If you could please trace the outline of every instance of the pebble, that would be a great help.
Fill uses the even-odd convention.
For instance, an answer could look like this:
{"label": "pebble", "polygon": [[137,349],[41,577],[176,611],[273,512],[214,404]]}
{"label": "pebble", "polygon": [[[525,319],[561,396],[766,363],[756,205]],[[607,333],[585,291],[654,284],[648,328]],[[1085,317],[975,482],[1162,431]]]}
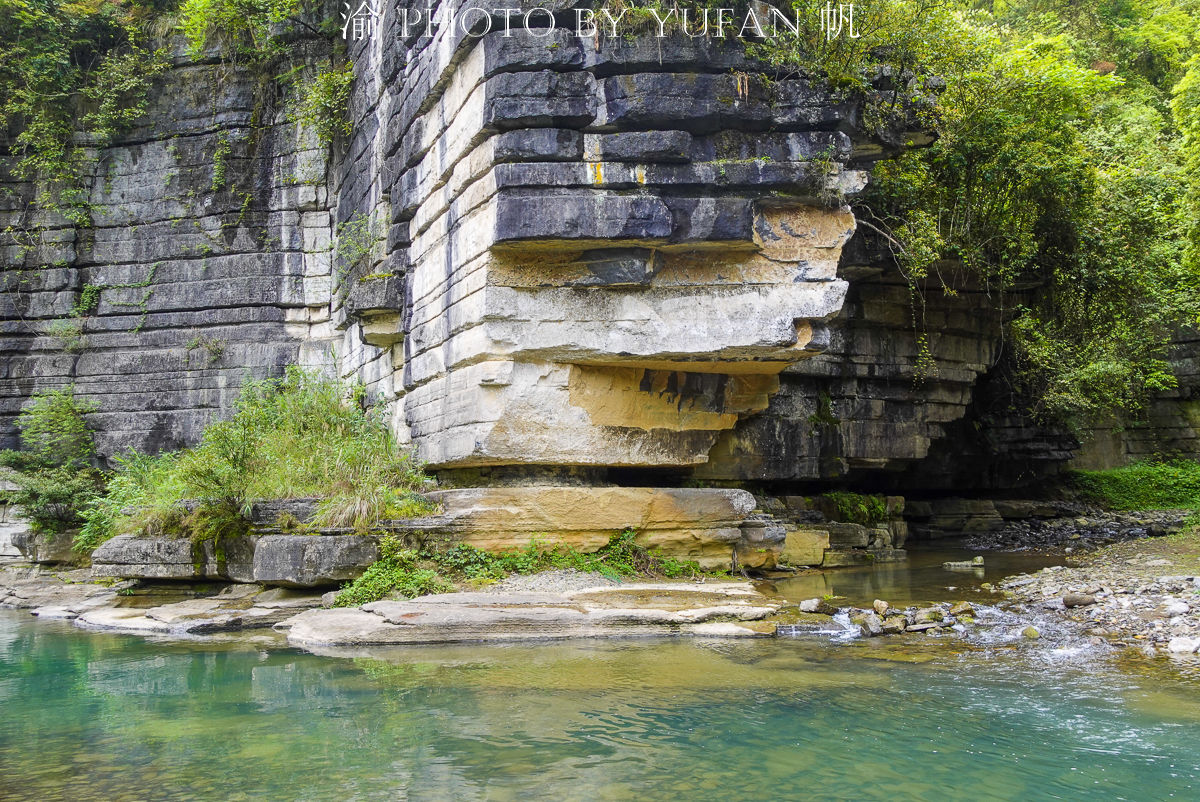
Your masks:
{"label": "pebble", "polygon": [[1167,651],[1174,654],[1188,654],[1195,653],[1200,647],[1200,639],[1196,639],[1183,637],[1173,637],[1167,644]]}

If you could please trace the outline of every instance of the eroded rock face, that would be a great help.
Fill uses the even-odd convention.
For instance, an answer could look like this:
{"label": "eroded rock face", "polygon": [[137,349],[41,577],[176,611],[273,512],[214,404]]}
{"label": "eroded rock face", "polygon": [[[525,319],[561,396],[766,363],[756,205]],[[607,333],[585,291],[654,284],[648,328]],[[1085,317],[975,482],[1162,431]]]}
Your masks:
{"label": "eroded rock face", "polygon": [[718,489],[536,486],[475,488],[431,492],[428,498],[444,507],[445,514],[422,530],[430,536],[465,543],[487,550],[500,551],[525,548],[532,540],[567,544],[586,553],[604,546],[616,532],[631,529],[637,533],[637,543],[674,558],[698,562],[706,570],[728,569],[734,564],[749,568],[773,568],[783,539],[783,529],[751,518],[757,502],[747,491]]}
{"label": "eroded rock face", "polygon": [[[56,214],[28,212],[39,189],[10,175],[14,159],[0,157],[0,228],[18,232],[0,239],[0,317],[5,321],[0,353],[5,367],[0,386],[0,448],[17,446],[14,417],[33,392],[68,385],[101,407],[91,417],[101,454],[108,457],[131,447],[150,452],[194,444],[205,426],[230,406],[244,377],[277,376],[288,363],[327,363],[331,331],[320,328],[329,317],[331,227],[326,179],[327,153],[314,136],[288,122],[272,81],[249,70],[216,63],[211,54],[189,57],[182,36],[161,43],[170,53],[171,67],[151,86],[146,115],[112,145],[100,150],[94,177],[86,182],[92,225],[76,226]],[[300,37],[280,69],[316,64],[330,49],[325,39]],[[37,247],[19,248],[19,242],[33,239]]]}
{"label": "eroded rock face", "polygon": [[[664,483],[770,484],[864,480],[876,486],[1000,486],[1014,478],[994,463],[1056,465],[1071,457],[1073,440],[1001,419],[978,436],[982,386],[998,360],[1000,313],[980,287],[951,298],[929,287],[919,335],[908,287],[864,238],[845,202],[865,185],[869,165],[904,143],[928,141],[915,132],[863,133],[864,95],[841,94],[802,76],[769,73],[727,40],[644,37],[580,39],[569,32],[471,38],[454,26],[404,37],[395,14],[385,14],[377,36],[351,44],[356,74],[351,113],[355,133],[329,150],[291,122],[268,86],[248,70],[190,57],[175,40],[171,67],[153,86],[147,117],[99,156],[101,169],[90,188],[94,227],[23,217],[36,188],[0,175],[13,191],[0,204],[0,223],[47,226],[39,247],[4,250],[5,381],[0,384],[0,445],[14,444],[13,416],[34,391],[70,383],[102,407],[93,417],[104,456],[130,446],[151,451],[194,443],[205,424],[229,407],[242,377],[272,375],[294,361],[362,380],[395,429],[440,476],[495,484],[488,471],[542,470],[541,488],[464,500],[471,513],[447,512],[446,528],[477,544],[518,547],[542,531],[585,549],[630,526],[649,544],[712,567],[770,567],[785,546],[796,564],[815,564],[828,550],[885,554],[902,549],[903,522],[839,545],[837,532],[803,530],[754,517],[718,492],[704,498],[649,488],[608,489],[620,470],[669,471]],[[157,565],[163,576],[254,576],[256,559],[183,554],[176,545],[150,556],[127,544],[107,565]],[[1195,444],[1192,381],[1162,415],[1174,443]],[[300,35],[283,67],[325,64],[330,43]],[[315,580],[297,551],[271,561],[278,582]],[[79,325],[79,338],[45,333],[52,320]],[[564,495],[562,475],[590,490]],[[529,526],[551,507],[553,525]],[[738,507],[712,517],[706,504]],[[94,297],[95,307],[73,314],[82,299]]]}
{"label": "eroded rock face", "polygon": [[253,562],[257,537],[224,537],[219,545],[210,540],[195,543],[187,538],[156,538],[122,535],[113,538],[100,545],[92,554],[92,575],[127,578],[183,580],[218,580],[242,582],[253,582]]}
{"label": "eroded rock face", "polygon": [[334,301],[336,319],[346,332],[341,362],[395,402],[395,415],[433,470],[518,465],[674,468],[704,464],[720,434],[767,407],[785,368],[822,351],[829,341],[828,321],[841,309],[847,285],[835,275],[841,250],[856,226],[842,199],[864,186],[866,173],[846,166],[867,141],[858,120],[864,97],[838,97],[822,86],[793,76],[771,81],[735,47],[711,40],[580,39],[562,30],[540,37],[491,35],[475,40],[448,29],[406,42],[407,60],[375,43],[362,43],[354,54],[369,102],[355,108],[360,133],[351,148],[358,158],[338,171],[339,220],[375,219],[389,236],[357,274],[403,276],[404,306],[391,312],[384,292],[352,289],[345,304]]}
{"label": "eroded rock face", "polygon": [[17,538],[23,535],[28,529],[28,524],[20,515],[19,508],[14,505],[6,504],[0,504],[0,558],[13,557],[21,557],[22,555],[15,542]]}
{"label": "eroded rock face", "polygon": [[255,546],[252,575],[255,582],[288,587],[312,587],[336,585],[357,578],[366,567],[380,558],[377,538],[369,536],[347,536],[271,535],[259,537]]}
{"label": "eroded rock face", "polygon": [[78,563],[82,556],[72,551],[74,532],[56,533],[34,532],[26,526],[18,528],[10,532],[10,542],[20,556],[32,563],[47,565],[54,565]]}
{"label": "eroded rock face", "polygon": [[301,588],[334,586],[357,577],[379,557],[377,537],[371,536],[339,535],[268,535],[224,538],[219,544],[209,541],[195,543],[185,538],[150,538],[122,535],[105,542],[92,554],[92,571],[95,576],[148,579],[193,580],[217,580]]}

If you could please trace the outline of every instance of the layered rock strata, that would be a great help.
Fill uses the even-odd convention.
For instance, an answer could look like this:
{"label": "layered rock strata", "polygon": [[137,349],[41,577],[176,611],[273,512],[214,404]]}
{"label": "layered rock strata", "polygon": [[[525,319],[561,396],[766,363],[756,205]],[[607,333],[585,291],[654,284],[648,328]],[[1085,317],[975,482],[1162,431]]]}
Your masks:
{"label": "layered rock strata", "polygon": [[[79,225],[51,211],[29,211],[42,187],[15,178],[11,158],[0,159],[0,320],[0,447],[16,446],[15,415],[34,392],[68,386],[100,407],[89,419],[96,428],[100,452],[107,457],[132,447],[149,452],[194,444],[204,426],[229,409],[243,378],[276,375],[289,363],[326,363],[329,344],[320,322],[328,319],[331,235],[326,148],[288,119],[273,82],[253,70],[220,63],[214,51],[191,57],[180,37],[167,42],[171,67],[151,85],[145,116],[110,146],[88,149],[95,159],[93,172],[80,178],[91,219]],[[327,40],[313,38],[296,40],[280,72],[295,68],[306,74],[330,51]]]}
{"label": "layered rock strata", "polygon": [[[88,186],[94,221],[84,228],[25,211],[38,188],[5,175],[4,225],[43,232],[37,247],[5,243],[0,440],[13,444],[12,418],[33,391],[69,384],[101,406],[94,416],[104,457],[130,446],[151,451],[194,443],[203,425],[229,406],[242,377],[273,375],[294,361],[360,380],[447,488],[441,533],[504,549],[543,534],[590,549],[625,527],[637,529],[645,543],[708,566],[770,567],[790,537],[793,563],[824,564],[830,551],[893,554],[902,548],[903,532],[801,531],[787,515],[767,519],[727,490],[654,488],[693,481],[786,492],[806,482],[850,482],[883,488],[997,486],[1029,481],[1071,457],[1074,441],[990,410],[988,385],[1000,355],[1000,314],[983,289],[926,287],[919,304],[880,248],[859,232],[845,202],[864,186],[871,161],[928,138],[904,127],[866,133],[865,102],[898,87],[883,75],[878,89],[849,94],[754,61],[729,40],[610,36],[581,39],[566,28],[473,36],[450,24],[404,31],[397,10],[461,11],[466,2],[388,8],[371,38],[350,43],[356,79],[350,110],[354,133],[327,149],[290,119],[277,85],[210,52],[193,57],[175,40],[171,68],[155,82],[146,118],[112,145],[96,151],[100,169]],[[1195,448],[1194,382],[1187,378],[1154,420],[1179,449]],[[167,573],[254,578],[254,560],[162,553]],[[309,74],[330,54],[329,42],[301,35],[282,65]],[[310,580],[295,553],[279,560],[278,581]],[[1136,456],[1151,448],[1128,437],[1110,451]]]}

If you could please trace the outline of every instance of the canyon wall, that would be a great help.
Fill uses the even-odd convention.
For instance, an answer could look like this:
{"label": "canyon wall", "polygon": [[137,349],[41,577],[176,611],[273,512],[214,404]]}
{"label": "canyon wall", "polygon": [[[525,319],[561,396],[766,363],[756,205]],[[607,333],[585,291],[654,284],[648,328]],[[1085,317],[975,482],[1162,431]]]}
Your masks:
{"label": "canyon wall", "polygon": [[[785,537],[776,525],[753,519],[754,500],[735,486],[774,492],[836,484],[890,491],[1009,487],[1036,481],[1070,460],[1078,444],[1067,434],[1038,428],[1007,410],[990,387],[1003,354],[1000,311],[985,290],[927,288],[919,326],[909,288],[879,249],[857,230],[849,202],[867,183],[872,162],[929,140],[903,114],[882,129],[862,120],[869,97],[907,89],[884,76],[867,92],[836,92],[821,82],[755,62],[729,41],[628,36],[581,38],[564,29],[467,36],[460,27],[404,32],[389,8],[371,37],[348,43],[356,77],[350,108],[353,133],[327,147],[293,121],[274,76],[295,68],[302,77],[332,63],[330,40],[298,35],[285,62],[268,72],[223,62],[215,49],[195,58],[173,39],[171,67],[155,81],[145,119],[98,155],[90,185],[91,226],[28,211],[37,188],[4,173],[0,216],[11,234],[4,248],[0,440],[15,444],[14,417],[34,391],[70,385],[100,406],[92,416],[106,458],[128,447],[152,451],[186,446],[229,404],[243,378],[273,376],[293,362],[359,380],[440,480],[447,514],[488,543],[507,543],[541,520],[588,534],[633,526],[710,563],[732,548],[747,563]],[[1195,452],[1195,344],[1183,344],[1176,360],[1186,369],[1178,394],[1158,402],[1150,429]],[[628,485],[619,506],[592,514],[581,488]],[[1095,460],[1144,454],[1148,438],[1126,436]]]}

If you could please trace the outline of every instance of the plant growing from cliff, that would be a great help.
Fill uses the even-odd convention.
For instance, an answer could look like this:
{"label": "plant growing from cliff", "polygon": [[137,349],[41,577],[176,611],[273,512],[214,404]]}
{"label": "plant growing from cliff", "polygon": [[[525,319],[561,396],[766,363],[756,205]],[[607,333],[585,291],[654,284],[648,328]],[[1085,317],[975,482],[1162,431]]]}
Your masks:
{"label": "plant growing from cliff", "polygon": [[83,329],[82,321],[73,317],[50,320],[43,325],[43,333],[47,336],[51,337],[58,341],[58,347],[68,353],[77,353],[83,350],[86,344]]}
{"label": "plant growing from cliff", "polygon": [[323,145],[329,145],[339,136],[348,136],[352,129],[349,119],[349,104],[354,76],[352,63],[348,62],[340,67],[323,68],[312,79],[301,84],[298,90],[298,98],[293,109],[289,112],[288,119],[314,130]]}
{"label": "plant growing from cliff", "polygon": [[227,133],[223,133],[218,139],[213,156],[212,178],[210,184],[211,191],[217,192],[225,187],[226,180],[227,160],[231,150],[231,144]]}
{"label": "plant growing from cliff", "polygon": [[336,230],[335,265],[338,292],[344,299],[349,290],[349,278],[355,269],[369,257],[373,250],[377,238],[372,216],[356,210],[349,218],[338,225]]}
{"label": "plant growing from cliff", "polygon": [[850,492],[836,491],[824,494],[823,498],[832,505],[836,520],[849,523],[855,523],[866,526],[871,526],[888,520],[886,500],[883,496],[875,495],[863,495]]}
{"label": "plant growing from cliff", "polygon": [[320,12],[321,6],[299,0],[182,0],[179,7],[179,30],[187,39],[190,55],[200,57],[210,45],[217,45],[224,55],[237,59],[265,61],[286,52],[288,35],[298,27],[324,35],[332,34],[333,21],[329,20],[327,25],[318,23],[325,30],[320,30],[304,20]]}
{"label": "plant growing from cliff", "polygon": [[124,0],[99,0],[93,3],[32,2],[28,0],[6,0],[0,4],[0,44],[6,56],[0,63],[0,124],[10,132],[9,149],[15,160],[15,172],[19,178],[38,182],[37,207],[59,212],[78,226],[90,223],[87,183],[95,169],[95,147],[107,144],[145,112],[146,93],[153,78],[166,67],[165,53],[148,49],[144,26],[151,13],[148,7]]}

